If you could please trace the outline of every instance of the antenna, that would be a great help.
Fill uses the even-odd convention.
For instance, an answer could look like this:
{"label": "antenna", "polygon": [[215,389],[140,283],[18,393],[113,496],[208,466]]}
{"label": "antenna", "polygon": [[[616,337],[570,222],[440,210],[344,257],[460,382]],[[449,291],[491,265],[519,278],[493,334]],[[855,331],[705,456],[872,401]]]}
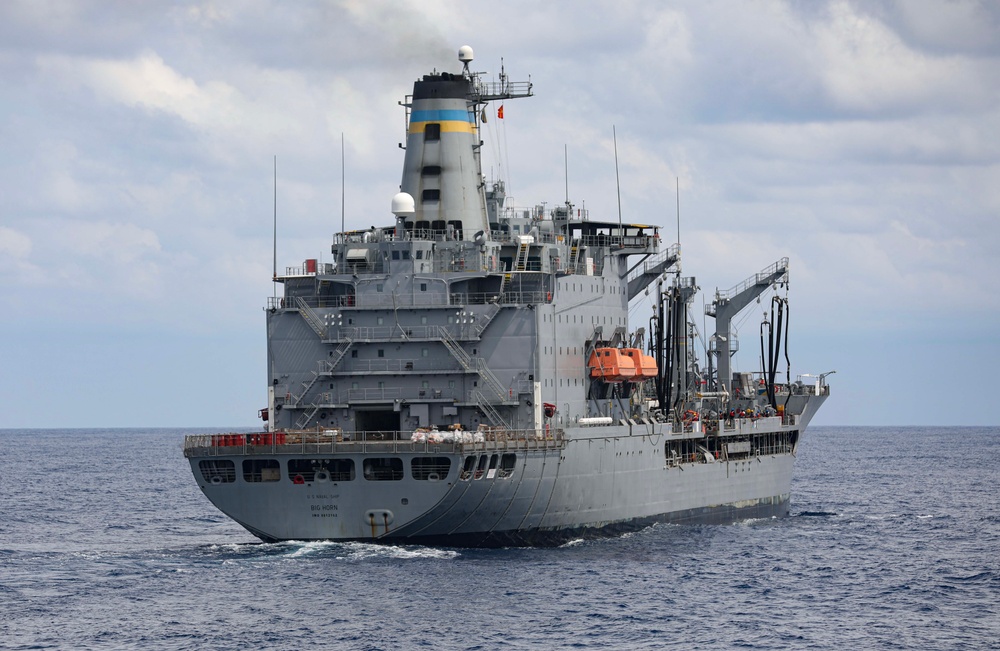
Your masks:
{"label": "antenna", "polygon": [[341,233],[346,232],[345,223],[345,203],[346,185],[345,180],[346,176],[345,165],[345,157],[344,134],[342,131],[341,145],[342,143],[342,222]]}
{"label": "antenna", "polygon": [[273,284],[274,296],[276,298],[277,289],[276,284],[277,273],[276,250],[277,216],[277,199],[276,176],[276,154],[273,158],[273,276],[272,280]]}
{"label": "antenna", "polygon": [[620,183],[618,163],[617,144],[615,127],[613,124],[613,137],[615,158],[616,178],[616,184],[618,204],[619,230],[619,236],[622,236],[622,215],[621,210],[620,187]]}
{"label": "antenna", "polygon": [[680,215],[679,192],[679,177],[675,177],[676,206],[677,232],[677,243],[680,244]]}
{"label": "antenna", "polygon": [[568,180],[568,145],[564,144],[564,165],[565,187],[565,200],[567,208],[569,207]]}

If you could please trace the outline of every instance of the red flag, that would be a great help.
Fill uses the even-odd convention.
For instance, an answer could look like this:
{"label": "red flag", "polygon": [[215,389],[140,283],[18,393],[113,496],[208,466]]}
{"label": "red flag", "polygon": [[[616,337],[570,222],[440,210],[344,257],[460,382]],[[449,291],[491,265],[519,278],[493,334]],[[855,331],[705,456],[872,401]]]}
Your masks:
{"label": "red flag", "polygon": [[497,115],[498,119],[503,119],[504,115],[503,114],[503,105],[499,105],[501,106],[498,108]]}

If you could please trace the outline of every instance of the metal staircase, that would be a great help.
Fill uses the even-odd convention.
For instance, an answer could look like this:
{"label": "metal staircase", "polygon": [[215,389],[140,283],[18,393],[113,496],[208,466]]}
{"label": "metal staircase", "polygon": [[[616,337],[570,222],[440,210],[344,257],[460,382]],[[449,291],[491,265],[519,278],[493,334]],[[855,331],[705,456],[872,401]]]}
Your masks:
{"label": "metal staircase", "polygon": [[513,429],[510,425],[487,399],[478,391],[473,390],[472,396],[477,406],[487,418],[492,425],[509,429]]}
{"label": "metal staircase", "polygon": [[531,245],[527,242],[520,242],[518,246],[518,250],[513,264],[511,269],[509,269],[504,273],[501,285],[500,292],[502,298],[512,280],[514,272],[523,272],[526,270],[528,255]]}
{"label": "metal staircase", "polygon": [[567,273],[574,274],[577,272],[578,259],[580,250],[579,240],[574,240],[570,248],[570,254],[568,263],[566,269]]}
{"label": "metal staircase", "polygon": [[489,306],[481,317],[477,320],[475,329],[477,337],[481,336],[484,331],[501,309],[501,305],[494,303],[489,305]]}
{"label": "metal staircase", "polygon": [[508,392],[489,368],[483,359],[478,357],[473,358],[449,335],[446,328],[439,328],[440,340],[459,363],[464,370],[477,373],[486,385],[495,395],[494,401],[503,402],[510,397]]}
{"label": "metal staircase", "polygon": [[515,271],[522,272],[526,270],[527,259],[530,246],[529,242],[520,242],[514,266]]}
{"label": "metal staircase", "polygon": [[304,429],[307,424],[313,417],[320,408],[320,405],[315,405],[311,411],[305,413],[296,420],[295,427],[297,429]]}
{"label": "metal staircase", "polygon": [[322,339],[326,339],[326,326],[323,321],[315,311],[310,308],[303,298],[298,296],[294,298],[296,306],[306,322],[317,334]]}
{"label": "metal staircase", "polygon": [[308,383],[303,382],[303,390],[301,394],[297,395],[293,394],[292,407],[299,407],[303,398],[307,395],[309,391],[318,380],[322,374],[332,372],[353,344],[353,340],[349,338],[345,338],[340,344],[334,352],[334,356],[329,360],[323,360],[319,361],[320,371],[312,371],[313,375],[312,379]]}

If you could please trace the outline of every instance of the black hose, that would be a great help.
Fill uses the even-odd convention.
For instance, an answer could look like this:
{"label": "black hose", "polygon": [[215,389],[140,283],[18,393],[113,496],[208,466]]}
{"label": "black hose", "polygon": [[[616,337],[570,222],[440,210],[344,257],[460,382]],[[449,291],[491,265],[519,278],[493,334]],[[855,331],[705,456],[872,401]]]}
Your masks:
{"label": "black hose", "polygon": [[781,348],[782,330],[782,323],[784,319],[784,300],[776,297],[773,303],[777,303],[777,319],[775,323],[775,344],[771,372],[769,380],[770,392],[770,403],[773,409],[777,409],[776,398],[776,390],[775,383],[780,352]]}
{"label": "black hose", "polygon": [[671,293],[670,298],[670,312],[666,321],[667,329],[665,335],[665,345],[666,357],[665,361],[664,396],[663,408],[669,411],[672,405],[673,352],[674,354],[673,338],[674,335],[673,328],[675,320],[673,297]]}
{"label": "black hose", "polygon": [[785,333],[785,350],[784,348],[786,363],[786,379],[788,386],[788,390],[784,404],[784,405],[787,410],[787,405],[791,395],[790,363],[788,348],[788,337],[790,318],[790,308],[786,298],[785,303],[788,314],[785,321],[786,332]]}
{"label": "black hose", "polygon": [[765,314],[764,320],[761,324],[760,331],[760,341],[762,372],[761,378],[766,384],[766,380],[770,364],[769,361],[769,351],[766,352],[765,345],[765,328],[767,329],[768,335],[770,338],[771,324],[767,319]]}

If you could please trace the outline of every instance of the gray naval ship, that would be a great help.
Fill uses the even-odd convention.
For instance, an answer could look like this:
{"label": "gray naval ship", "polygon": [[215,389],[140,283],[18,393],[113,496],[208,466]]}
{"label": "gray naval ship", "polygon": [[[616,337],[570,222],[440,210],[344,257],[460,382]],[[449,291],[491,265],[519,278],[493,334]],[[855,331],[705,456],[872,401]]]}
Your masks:
{"label": "gray naval ship", "polygon": [[[792,377],[788,357],[788,258],[781,259],[727,291],[718,291],[705,309],[716,327],[705,342],[690,305],[698,289],[695,278],[680,275],[680,245],[663,245],[658,225],[602,221],[569,203],[523,209],[508,205],[503,181],[487,181],[482,174],[480,131],[493,103],[532,96],[532,84],[470,72],[472,49],[460,48],[461,73],[434,72],[418,80],[404,102],[407,130],[401,192],[391,199],[392,224],[334,235],[331,263],[311,260],[274,278],[284,289],[265,308],[267,328],[267,405],[263,432],[186,436],[183,448],[199,487],[215,506],[263,541],[328,540],[467,546],[543,545],[634,530],[659,522],[720,522],[788,514],[793,463],[802,433],[829,391],[823,374]],[[766,309],[761,329],[761,368],[736,373],[730,365],[738,344],[730,323],[745,307],[763,301]],[[652,307],[638,324],[629,317],[633,301]]]}

